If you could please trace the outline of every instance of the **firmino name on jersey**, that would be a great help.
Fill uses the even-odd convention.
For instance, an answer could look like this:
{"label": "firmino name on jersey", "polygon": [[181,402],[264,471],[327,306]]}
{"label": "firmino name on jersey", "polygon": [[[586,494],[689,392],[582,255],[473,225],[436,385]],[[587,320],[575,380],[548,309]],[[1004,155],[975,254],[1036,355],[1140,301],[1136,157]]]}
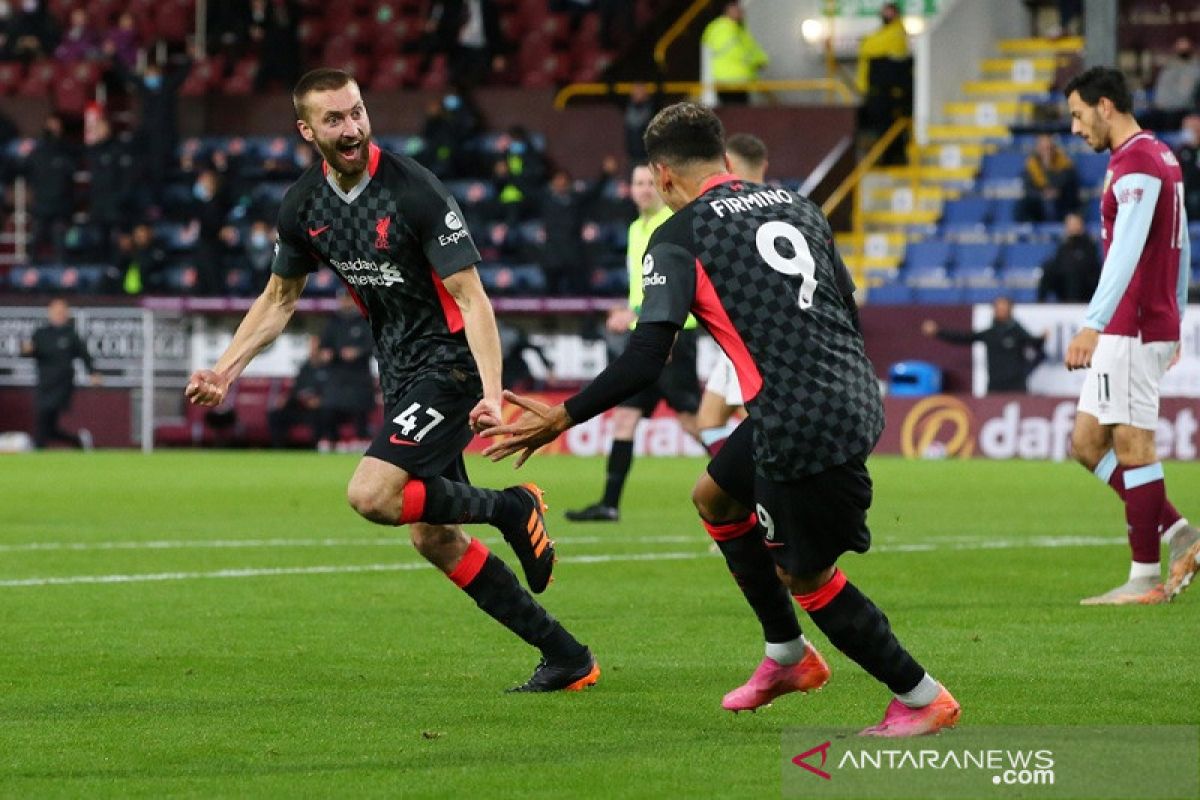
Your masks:
{"label": "firmino name on jersey", "polygon": [[780,204],[790,204],[794,202],[792,195],[785,189],[767,189],[732,197],[716,199],[709,201],[709,205],[716,213],[719,218],[723,218],[726,213],[741,213],[756,208],[760,208]]}
{"label": "firmino name on jersey", "polygon": [[378,265],[373,261],[359,259],[352,261],[346,261],[330,260],[331,264],[345,279],[349,283],[355,285],[386,286],[405,282],[403,276],[395,266],[388,261]]}

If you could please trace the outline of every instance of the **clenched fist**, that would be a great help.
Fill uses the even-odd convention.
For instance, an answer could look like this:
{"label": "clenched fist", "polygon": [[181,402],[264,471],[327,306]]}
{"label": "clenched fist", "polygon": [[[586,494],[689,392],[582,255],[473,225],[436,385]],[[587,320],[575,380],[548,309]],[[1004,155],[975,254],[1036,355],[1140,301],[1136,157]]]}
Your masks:
{"label": "clenched fist", "polygon": [[185,397],[194,404],[209,407],[214,407],[219,405],[224,401],[229,385],[227,380],[213,371],[205,369],[195,371],[190,377],[185,390]]}

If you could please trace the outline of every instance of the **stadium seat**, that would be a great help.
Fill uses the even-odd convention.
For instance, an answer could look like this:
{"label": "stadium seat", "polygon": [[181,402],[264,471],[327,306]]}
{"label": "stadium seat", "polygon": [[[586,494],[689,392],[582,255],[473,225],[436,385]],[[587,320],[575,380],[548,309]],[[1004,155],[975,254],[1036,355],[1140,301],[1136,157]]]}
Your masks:
{"label": "stadium seat", "polygon": [[1003,228],[1008,229],[1017,224],[1016,215],[1018,201],[1013,198],[998,198],[993,201],[991,224],[992,227],[999,226]]}
{"label": "stadium seat", "polygon": [[19,62],[0,62],[0,94],[5,95],[10,95],[17,91],[24,77],[23,68]]}
{"label": "stadium seat", "polygon": [[376,91],[394,91],[411,86],[416,82],[418,61],[416,56],[390,55],[379,60],[372,75],[371,88]]}
{"label": "stadium seat", "polygon": [[1086,190],[1098,190],[1102,184],[1108,167],[1109,157],[1106,153],[1079,153],[1074,159],[1079,176],[1081,186]]}
{"label": "stadium seat", "polygon": [[1058,245],[1052,242],[1019,242],[1006,245],[1001,256],[1002,270],[1017,269],[1040,269],[1045,261],[1054,255]]}
{"label": "stadium seat", "polygon": [[912,302],[912,290],[899,281],[890,281],[867,288],[866,298],[867,304],[884,305],[891,305],[906,304]]}
{"label": "stadium seat", "polygon": [[967,197],[947,202],[944,207],[941,222],[942,228],[947,231],[962,232],[982,229],[988,220],[991,202],[987,199],[980,197]]}
{"label": "stadium seat", "polygon": [[905,259],[906,271],[928,271],[932,269],[945,269],[951,259],[951,243],[939,240],[928,240],[909,244],[905,253]]}
{"label": "stadium seat", "polygon": [[40,97],[48,95],[51,87],[56,79],[58,70],[54,61],[43,60],[32,64],[18,89],[18,95],[29,97]]}
{"label": "stadium seat", "polygon": [[1005,150],[987,155],[983,159],[978,177],[979,181],[1001,181],[1020,180],[1023,175],[1026,155],[1018,150]]}
{"label": "stadium seat", "polygon": [[913,302],[920,304],[935,305],[960,304],[964,303],[964,295],[963,290],[957,287],[924,287],[916,286],[911,288]]}
{"label": "stadium seat", "polygon": [[960,244],[956,246],[954,255],[955,265],[955,276],[959,285],[977,288],[995,287],[999,285],[996,275],[995,266],[999,257],[1000,245],[990,244]]}

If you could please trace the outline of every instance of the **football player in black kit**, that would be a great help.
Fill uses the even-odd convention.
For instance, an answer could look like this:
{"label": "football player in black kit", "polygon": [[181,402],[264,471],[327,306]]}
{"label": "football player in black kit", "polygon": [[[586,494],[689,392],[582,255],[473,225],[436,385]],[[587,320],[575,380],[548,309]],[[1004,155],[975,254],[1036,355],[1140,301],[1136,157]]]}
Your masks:
{"label": "football player in black kit", "polygon": [[474,265],[480,260],[456,202],[433,175],[409,158],[383,152],[372,142],[369,118],[358,87],[348,73],[320,68],[302,77],[293,94],[299,132],[324,158],[301,176],[284,197],[278,221],[279,241],[268,286],[248,311],[225,352],[211,369],[194,372],[185,391],[189,401],[206,406],[217,405],[253,357],[281,335],[310,274],[324,264],[336,270],[371,325],[387,412],[385,422],[356,469],[346,492],[351,506],[366,519],[384,525],[409,524],[414,547],[490,615],[543,654],[532,676],[514,691],[538,692],[581,689],[596,682],[600,670],[593,656],[519,584],[513,572],[478,539],[465,535],[460,524],[485,522],[498,528],[517,554],[532,592],[542,592],[550,581],[555,549],[546,532],[541,491],[533,483],[497,491],[470,486],[461,453],[477,429],[501,420],[501,357],[496,322]]}
{"label": "football player in black kit", "polygon": [[829,223],[813,203],[788,191],[743,181],[728,172],[721,123],[708,108],[681,102],[658,113],[646,131],[645,141],[657,188],[675,214],[653,233],[643,266],[644,297],[641,316],[625,352],[580,393],[553,407],[508,394],[526,412],[514,423],[485,429],[484,436],[506,436],[485,451],[495,460],[520,452],[517,464],[571,426],[592,418],[655,380],[689,311],[697,317],[733,362],[749,413],[698,481],[692,496],[705,528],[716,541],[744,595],[762,624],[767,654],[748,682],[725,696],[723,706],[731,711],[753,710],[786,693],[820,688],[829,678],[828,665],[801,633],[789,593],[833,644],[896,694],[880,723],[863,731],[867,735],[902,736],[932,733],[955,724],[961,711],[955,699],[915,661],[893,634],[888,619],[835,565],[844,551],[865,552],[871,541],[865,518],[873,490],[865,462],[883,428],[883,411],[877,381],[864,349],[851,287],[847,289]]}

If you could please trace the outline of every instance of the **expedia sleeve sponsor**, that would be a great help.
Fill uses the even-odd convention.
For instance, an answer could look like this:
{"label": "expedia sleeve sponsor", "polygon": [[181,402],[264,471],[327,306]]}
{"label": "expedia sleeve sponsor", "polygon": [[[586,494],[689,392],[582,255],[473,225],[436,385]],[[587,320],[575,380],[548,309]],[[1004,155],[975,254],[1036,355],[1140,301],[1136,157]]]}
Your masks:
{"label": "expedia sleeve sponsor", "polygon": [[652,240],[647,253],[644,257],[641,276],[644,294],[639,322],[669,322],[682,326],[687,319],[694,298],[696,285],[695,260],[683,247],[670,242]]}
{"label": "expedia sleeve sponsor", "polygon": [[425,255],[440,277],[444,278],[478,263],[481,259],[467,228],[459,205],[432,173],[422,169],[414,183],[413,190],[421,194],[409,197],[409,202],[401,204],[409,211],[409,221],[421,243]]}

